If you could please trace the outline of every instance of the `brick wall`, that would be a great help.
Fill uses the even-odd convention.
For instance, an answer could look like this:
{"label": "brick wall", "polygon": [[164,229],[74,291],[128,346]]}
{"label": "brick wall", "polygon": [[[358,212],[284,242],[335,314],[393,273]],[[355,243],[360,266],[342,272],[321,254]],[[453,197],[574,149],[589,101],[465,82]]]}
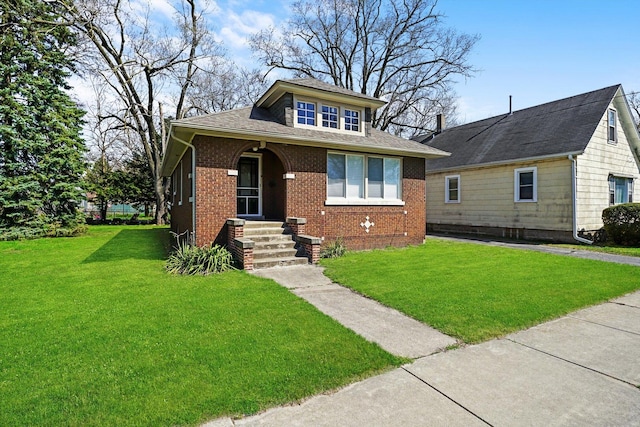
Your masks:
{"label": "brick wall", "polygon": [[240,150],[247,145],[247,141],[229,139],[198,136],[193,140],[197,155],[196,164],[196,244],[201,246],[213,242],[220,244],[226,244],[226,219],[236,217],[236,192],[237,176],[228,175],[228,170],[237,168],[237,164],[233,164],[236,152]]}
{"label": "brick wall", "polygon": [[[263,175],[285,191],[282,221],[287,217],[307,218],[306,235],[324,238],[325,244],[339,237],[343,238],[347,247],[351,249],[364,249],[422,243],[426,232],[425,163],[423,159],[403,158],[403,198],[406,206],[325,206],[326,192],[326,149],[311,147],[274,145],[268,142],[263,159],[263,169],[270,163],[279,169],[277,174],[263,170]],[[236,176],[228,175],[228,170],[237,168],[237,161],[241,154],[257,145],[257,141],[249,141],[199,136],[194,139],[197,153],[196,168],[196,215],[197,245],[204,245],[214,241],[223,245],[227,241],[226,219],[236,217]],[[295,174],[295,178],[281,181],[283,172]],[[271,202],[280,203],[274,195],[274,201],[264,197],[263,207]],[[367,228],[361,225],[368,215],[371,225]],[[269,151],[270,146],[278,156],[274,155]],[[177,223],[182,223],[183,218],[176,218]]]}
{"label": "brick wall", "polygon": [[[306,234],[323,238],[325,243],[333,241],[338,237],[342,237],[349,249],[364,249],[422,243],[426,233],[425,164],[423,159],[403,158],[403,198],[406,202],[406,206],[325,206],[326,192],[326,149],[309,147],[291,146],[286,150],[295,173],[295,179],[287,182],[286,217],[302,217],[307,219]],[[366,216],[374,225],[367,228],[360,224],[366,223]]]}
{"label": "brick wall", "polygon": [[192,218],[192,203],[189,199],[191,195],[192,186],[190,177],[192,164],[191,157],[191,148],[185,154],[172,175],[169,197],[171,204],[171,231],[179,235],[192,232],[193,225]]}

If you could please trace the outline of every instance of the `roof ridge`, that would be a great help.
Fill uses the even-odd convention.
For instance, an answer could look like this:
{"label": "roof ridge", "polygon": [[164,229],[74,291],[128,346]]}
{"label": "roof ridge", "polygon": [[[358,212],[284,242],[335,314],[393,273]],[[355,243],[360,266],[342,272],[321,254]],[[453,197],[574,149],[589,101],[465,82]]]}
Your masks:
{"label": "roof ridge", "polygon": [[600,119],[623,86],[618,84],[515,111],[511,114],[506,113],[444,130],[430,139],[424,138],[433,147],[451,152],[451,156],[447,158],[435,159],[430,162],[431,170],[493,163],[526,158],[583,152],[596,129]]}

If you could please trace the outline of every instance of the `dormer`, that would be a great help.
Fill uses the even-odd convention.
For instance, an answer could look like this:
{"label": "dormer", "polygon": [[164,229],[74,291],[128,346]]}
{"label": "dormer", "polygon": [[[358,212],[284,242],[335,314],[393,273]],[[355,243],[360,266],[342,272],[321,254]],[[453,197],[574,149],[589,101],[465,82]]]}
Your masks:
{"label": "dormer", "polygon": [[278,80],[265,93],[255,105],[266,109],[283,124],[291,127],[353,135],[369,136],[371,132],[371,122],[372,112],[386,103],[382,100],[328,84],[315,79],[305,79]]}

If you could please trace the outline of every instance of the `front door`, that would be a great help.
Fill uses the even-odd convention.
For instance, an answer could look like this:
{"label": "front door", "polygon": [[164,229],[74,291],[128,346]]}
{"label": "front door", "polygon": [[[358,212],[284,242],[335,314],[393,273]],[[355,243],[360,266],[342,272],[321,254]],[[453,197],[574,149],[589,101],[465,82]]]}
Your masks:
{"label": "front door", "polygon": [[260,155],[247,155],[240,158],[238,166],[237,195],[237,215],[240,217],[258,217],[262,215],[261,190],[261,159]]}

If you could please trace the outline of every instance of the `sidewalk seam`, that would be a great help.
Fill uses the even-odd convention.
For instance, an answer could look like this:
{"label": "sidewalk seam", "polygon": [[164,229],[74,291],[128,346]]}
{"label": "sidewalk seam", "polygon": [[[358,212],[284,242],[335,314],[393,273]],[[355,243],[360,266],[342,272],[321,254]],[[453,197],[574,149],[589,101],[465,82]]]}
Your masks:
{"label": "sidewalk seam", "polygon": [[489,426],[494,427],[493,425],[478,415],[455,400],[440,390],[430,384],[423,379],[418,376],[404,367],[399,368],[403,370],[415,378],[419,381],[426,385],[436,392],[444,397],[462,409],[478,419]]}
{"label": "sidewalk seam", "polygon": [[515,341],[509,338],[504,338],[508,341],[513,343],[546,355],[570,364],[593,372],[604,376],[623,383],[631,386],[638,391],[638,385],[627,381],[609,374],[597,370],[568,359],[561,357],[537,348],[531,346],[520,342]]}
{"label": "sidewalk seam", "polygon": [[570,314],[566,316],[566,317],[581,321],[600,326],[615,330],[622,332],[640,336],[640,333],[634,332],[635,331],[630,331],[616,327],[604,324],[590,320],[584,319]]}

